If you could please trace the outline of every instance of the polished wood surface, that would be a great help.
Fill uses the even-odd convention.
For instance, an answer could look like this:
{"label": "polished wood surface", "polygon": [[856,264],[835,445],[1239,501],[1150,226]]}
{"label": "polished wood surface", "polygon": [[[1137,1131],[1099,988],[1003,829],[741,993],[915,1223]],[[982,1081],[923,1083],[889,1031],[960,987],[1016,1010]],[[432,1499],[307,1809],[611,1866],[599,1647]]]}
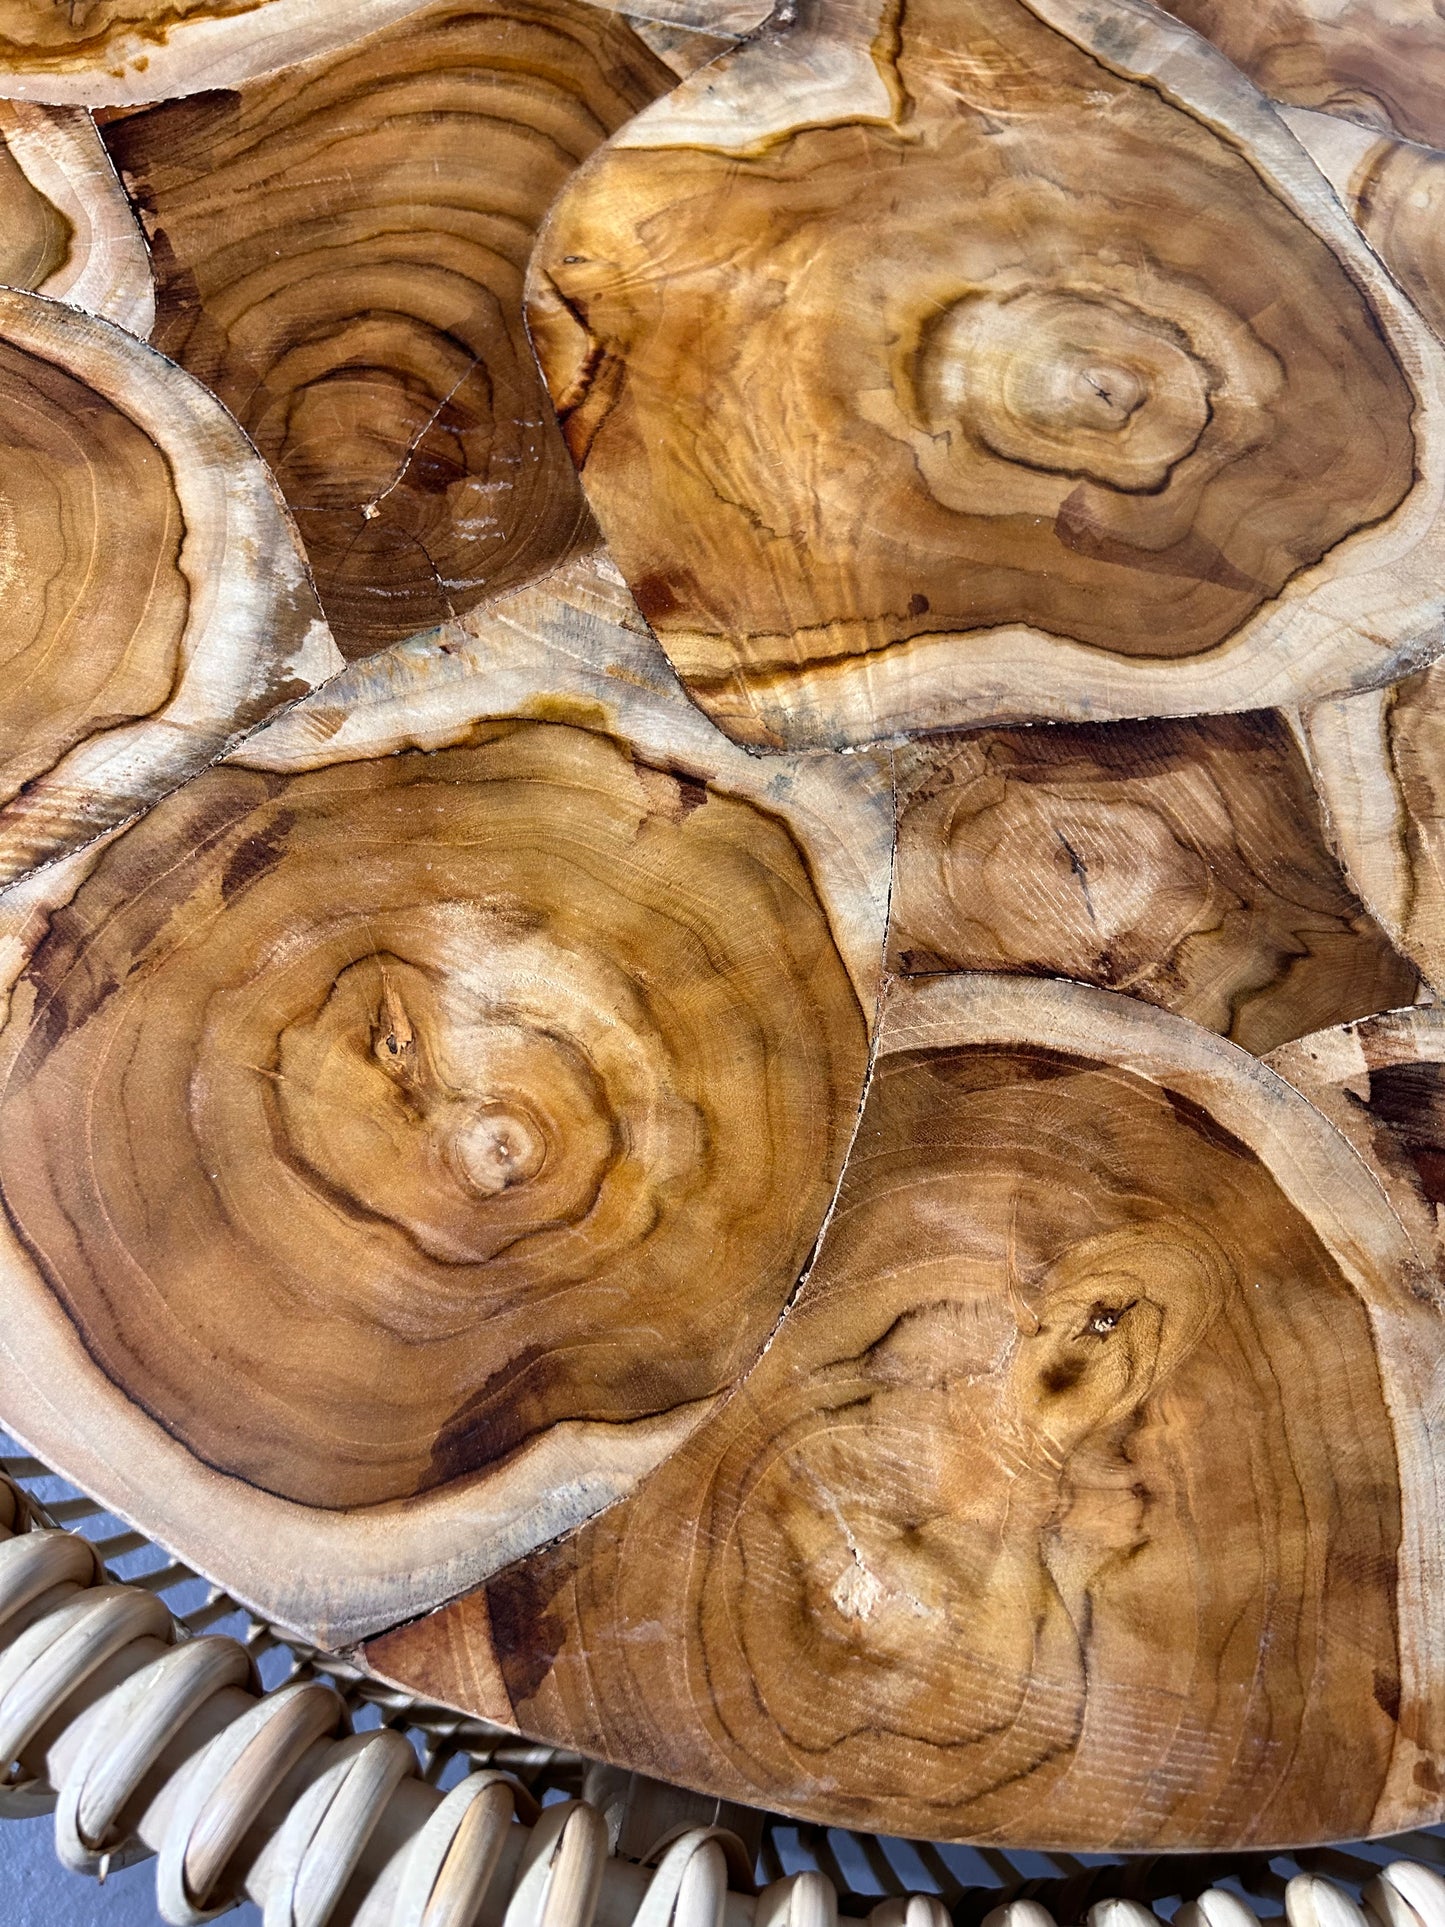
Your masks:
{"label": "polished wood surface", "polygon": [[[204,766],[270,709],[305,692],[339,665],[273,480],[228,415],[201,385],[118,327],[34,294],[0,289],[0,456],[3,460],[4,703],[0,710],[0,881],[84,843]],[[115,536],[115,517],[123,504],[124,538]]]}
{"label": "polished wood surface", "polygon": [[1344,119],[1436,146],[1445,142],[1445,22],[1431,0],[1272,0],[1156,0],[1174,16],[1214,43],[1270,96],[1296,106],[1328,112]]}
{"label": "polished wood surface", "polygon": [[890,932],[890,964],[905,975],[955,970],[1006,970],[1092,982],[1182,1013],[1258,1053],[1314,1029],[1413,1001],[1419,976],[1350,891],[1329,847],[1306,761],[1279,717],[1257,714],[1199,720],[938,735],[907,745],[895,755],[899,817],[897,865]]}
{"label": "polished wood surface", "polygon": [[[1433,147],[1388,137],[1331,115],[1292,108],[1283,117],[1334,188],[1369,241],[1439,335],[1445,332],[1445,242],[1441,238],[1441,213],[1445,206],[1445,154]],[[1445,42],[1445,22],[1439,29]]]}
{"label": "polished wood surface", "polygon": [[157,346],[211,386],[251,435],[291,503],[338,646],[350,658],[416,632],[540,574],[592,537],[590,518],[526,343],[521,282],[535,229],[570,172],[614,129],[676,80],[621,20],[579,0],[521,0],[503,7],[439,0],[385,31],[272,78],[129,115],[106,126],[105,138],[157,246]]}
{"label": "polished wood surface", "polygon": [[[719,1412],[624,1506],[489,1583],[484,1592],[368,1649],[379,1670],[560,1743],[651,1762],[663,1774],[840,1825],[873,1825],[881,1806],[907,1832],[1125,1848],[1258,1843],[1397,1825],[1420,1805],[1412,1743],[1436,1717],[1432,1678],[1413,1670],[1409,1566],[1440,1557],[1434,1491],[1409,1492],[1402,1432],[1440,1423],[1415,1405],[1441,1341],[1440,1312],[1411,1295],[1408,1243],[1363,1166],[1310,1106],[1232,1047],[1185,1022],[1099,991],[974,975],[900,989],[891,1002],[860,1132],[818,1263],[766,1355]],[[1332,1747],[1335,1697],[1351,1707],[1349,1750]]]}
{"label": "polished wood surface", "polygon": [[0,285],[41,293],[111,319],[144,339],[151,333],[155,311],[150,259],[135,212],[127,200],[89,115],[73,108],[39,106],[29,102],[0,100]]}
{"label": "polished wood surface", "polygon": [[[531,327],[572,452],[613,551],[693,695],[731,734],[761,745],[856,742],[903,729],[1037,716],[1090,717],[1252,707],[1363,673],[1427,619],[1405,582],[1434,580],[1433,542],[1398,541],[1421,497],[1414,368],[1441,361],[1276,119],[1208,47],[1147,8],[994,0],[888,10],[837,0],[719,60],[643,115],[561,196],[532,264]],[[1347,602],[1372,638],[1342,636],[1336,611]]]}
{"label": "polished wood surface", "polygon": [[1064,1851],[1274,1848],[1445,1818],[1445,724],[1445,279],[1434,13],[1418,2],[1141,0],[655,0],[643,15],[592,0],[0,0],[0,1425],[256,1612],[417,1692],[631,1771],[821,1823]]}
{"label": "polished wood surface", "polygon": [[[13,894],[5,935],[20,952],[1,1038],[0,1167],[8,1303],[55,1339],[80,1334],[97,1400],[83,1422],[86,1451],[106,1455],[118,1420],[98,1388],[122,1394],[131,1445],[172,1507],[169,1534],[243,1537],[281,1616],[353,1634],[420,1608],[611,1503],[697,1423],[761,1351],[808,1261],[857,1122],[879,983],[892,819],[885,761],[755,762],[709,728],[681,696],[624,594],[591,563],[501,605],[473,631],[353,670],[107,842]],[[294,1569],[273,1550],[276,1532],[305,1547]],[[578,630],[591,635],[599,667],[571,658]],[[500,647],[510,672],[484,673]]]}

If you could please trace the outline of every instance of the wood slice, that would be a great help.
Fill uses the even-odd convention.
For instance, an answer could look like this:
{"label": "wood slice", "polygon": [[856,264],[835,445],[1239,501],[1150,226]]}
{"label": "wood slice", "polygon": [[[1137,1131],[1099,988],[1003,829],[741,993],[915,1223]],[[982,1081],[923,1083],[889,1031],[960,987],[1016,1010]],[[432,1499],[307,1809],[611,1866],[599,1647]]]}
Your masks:
{"label": "wood slice", "polygon": [[294,509],[338,645],[351,658],[431,626],[543,572],[595,535],[524,334],[522,280],[535,229],[569,173],[604,137],[676,79],[618,16],[576,0],[509,0],[505,6],[441,0],[357,44],[274,77],[114,120],[104,135],[152,234],[158,282],[157,344],[213,388],[252,436]]}
{"label": "wood slice", "polygon": [[1277,99],[1434,145],[1445,145],[1445,24],[1433,0],[1197,0],[1158,0],[1159,5],[1214,43],[1265,92]]}
{"label": "wood slice", "polygon": [[1334,841],[1353,884],[1402,951],[1414,961],[1433,990],[1445,993],[1445,670],[1433,666],[1391,687],[1317,705],[1306,712],[1303,727],[1313,772]]}
{"label": "wood slice", "polygon": [[1386,137],[1328,115],[1299,109],[1286,109],[1283,117],[1324,173],[1367,238],[1438,334],[1445,334],[1445,154],[1436,149]]}
{"label": "wood slice", "polygon": [[120,822],[210,762],[248,728],[340,667],[279,493],[232,418],[185,372],[112,324],[36,295],[0,288],[0,581],[5,589],[4,700],[0,705],[0,882],[6,882]]}
{"label": "wood slice", "polygon": [[869,0],[814,0],[642,113],[579,173],[555,209],[532,265],[530,324],[571,448],[610,545],[692,694],[735,737],[760,744],[849,744],[907,729],[1043,717],[1088,719],[1256,708],[1386,675],[1408,648],[1436,648],[1441,539],[1434,421],[1443,354],[1268,106],[1216,53],[1153,9],[1125,0],[920,0],[894,22]]}
{"label": "wood slice", "polygon": [[1437,1299],[1445,1306],[1445,1225],[1440,1212],[1445,1202],[1445,1009],[1420,1006],[1386,1012],[1300,1038],[1270,1055],[1269,1064],[1303,1092],[1339,1128],[1371,1166],[1395,1209],[1435,1274]]}
{"label": "wood slice", "polygon": [[1441,1321],[1401,1227],[1352,1149],[1295,1090],[1241,1051],[1180,1019],[1087,987],[977,976],[918,984],[890,1005],[857,1142],[817,1265],[769,1350],[736,1393],[623,1507],[491,1580],[483,1591],[367,1647],[373,1668],[422,1692],[682,1783],[826,1822],[893,1832],[1067,1848],[1239,1847],[1349,1837],[1432,1813],[1444,1727],[1431,1659],[1440,1638]]}
{"label": "wood slice", "polygon": [[44,107],[21,101],[0,100],[0,284],[44,294],[100,315],[144,338],[154,323],[154,296],[148,251],[136,219],[89,115],[78,109]]}
{"label": "wood slice", "polygon": [[886,764],[855,759],[755,760],[725,743],[684,700],[623,592],[596,570],[355,670],[67,871],[9,899],[5,956],[16,956],[0,1096],[0,1410],[28,1444],[262,1610],[334,1643],[421,1610],[612,1503],[677,1443],[757,1356],[807,1263],[857,1120],[880,970],[892,823]]}
{"label": "wood slice", "polygon": [[894,758],[899,791],[898,855],[889,944],[891,966],[909,975],[958,969],[1019,971],[1097,983],[1186,1015],[1257,1053],[1330,1024],[1413,1000],[1419,977],[1350,891],[1325,841],[1308,768],[1282,718],[1258,714],[1199,720],[946,734],[905,745]]}

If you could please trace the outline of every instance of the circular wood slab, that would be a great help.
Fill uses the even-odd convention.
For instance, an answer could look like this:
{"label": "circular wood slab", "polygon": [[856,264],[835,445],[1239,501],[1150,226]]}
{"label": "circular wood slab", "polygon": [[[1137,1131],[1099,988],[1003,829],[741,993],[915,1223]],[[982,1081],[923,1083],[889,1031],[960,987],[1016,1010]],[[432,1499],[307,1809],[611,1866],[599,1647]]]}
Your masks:
{"label": "circular wood slab", "polygon": [[[748,757],[688,705],[616,583],[590,568],[451,636],[356,669],[125,829],[0,898],[10,982],[0,1095],[1,1408],[23,1436],[265,1612],[335,1644],[418,1613],[613,1503],[693,1429],[763,1349],[808,1260],[833,1195],[864,1091],[881,969],[892,815],[884,761]],[[79,1377],[79,1403],[56,1413],[49,1387]]]}
{"label": "circular wood slab", "polygon": [[1361,1160],[1301,1095],[1238,1049],[1184,1021],[1082,986],[978,976],[921,983],[892,993],[861,1127],[817,1264],[765,1356],[727,1402],[621,1507],[493,1580],[478,1594],[367,1649],[379,1671],[547,1738],[826,1823],[1065,1848],[1260,1845],[1392,1830],[1432,1808],[1440,1719],[1440,1312],[1430,1276]]}
{"label": "circular wood slab", "polygon": [[1377,682],[1437,625],[1434,415],[1443,355],[1276,115],[1222,56],[1142,0],[917,0],[899,14],[880,0],[821,0],[710,65],[638,116],[573,176],[542,233],[530,269],[530,328],[571,450],[608,543],[694,698],[733,736],[763,746],[848,745],[903,731],[1037,718],[1089,720],[1249,709]]}

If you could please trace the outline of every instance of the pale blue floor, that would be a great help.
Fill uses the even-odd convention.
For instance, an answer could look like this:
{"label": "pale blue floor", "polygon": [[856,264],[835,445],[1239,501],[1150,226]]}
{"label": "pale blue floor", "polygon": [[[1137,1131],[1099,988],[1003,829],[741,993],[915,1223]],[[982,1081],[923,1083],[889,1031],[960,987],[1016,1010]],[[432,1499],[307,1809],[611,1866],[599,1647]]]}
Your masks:
{"label": "pale blue floor", "polygon": [[[0,1820],[0,1927],[161,1927],[155,1900],[155,1869],[153,1859],[114,1873],[103,1888],[90,1878],[66,1872],[55,1857],[52,1817],[43,1816],[21,1821]],[[260,1927],[260,1911],[249,1903],[223,1917],[237,1927]],[[17,1450],[12,1441],[0,1430],[0,1457]]]}
{"label": "pale blue floor", "polygon": [[[24,1821],[0,1822],[0,1922],[5,1927],[158,1927],[160,1918],[155,1905],[154,1862],[145,1862],[113,1874],[102,1889],[91,1879],[66,1872],[55,1858],[52,1819],[41,1817]],[[249,1903],[223,1917],[238,1927],[260,1927],[260,1911]]]}

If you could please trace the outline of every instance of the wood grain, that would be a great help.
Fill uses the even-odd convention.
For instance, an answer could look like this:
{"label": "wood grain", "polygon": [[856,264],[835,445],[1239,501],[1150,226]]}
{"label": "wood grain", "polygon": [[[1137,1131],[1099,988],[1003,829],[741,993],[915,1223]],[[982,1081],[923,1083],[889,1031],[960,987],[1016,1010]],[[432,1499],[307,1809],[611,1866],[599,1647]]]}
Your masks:
{"label": "wood grain", "polygon": [[[0,1171],[7,1239],[0,1289],[21,1362],[0,1363],[6,1420],[124,1510],[114,1439],[121,1401],[134,1483],[168,1508],[164,1536],[287,1623],[355,1633],[419,1609],[612,1501],[698,1421],[769,1337],[815,1241],[857,1119],[881,959],[890,817],[885,766],[768,764],[731,749],[682,700],[625,597],[594,572],[390,660],[292,713],[30,899],[12,896],[7,929],[23,957],[1,1034]],[[57,1342],[87,1385],[83,1410],[60,1418],[34,1403]],[[566,653],[589,628],[609,671],[579,668]]]}
{"label": "wood grain", "polygon": [[1288,109],[1283,117],[1333,186],[1357,224],[1438,335],[1445,332],[1445,158],[1437,149],[1385,136],[1329,115],[1302,109]]}
{"label": "wood grain", "polygon": [[1445,1201],[1445,1011],[1430,1005],[1384,1012],[1306,1036],[1270,1054],[1269,1064],[1305,1093],[1367,1160],[1435,1276],[1437,1298],[1445,1305],[1445,1234],[1440,1213]]}
{"label": "wood grain", "polygon": [[426,0],[247,0],[67,0],[63,6],[47,0],[0,0],[0,92],[8,98],[96,107],[130,105],[228,87],[345,44],[416,11]]}
{"label": "wood grain", "polygon": [[895,757],[899,794],[898,858],[890,931],[890,963],[906,974],[956,969],[1020,971],[1096,983],[1188,1016],[1253,1051],[1414,999],[1419,977],[1351,893],[1324,837],[1308,768],[1283,721],[1269,713],[1201,720],[947,734],[906,744]]}
{"label": "wood grain", "polygon": [[144,338],[154,323],[154,295],[148,252],[137,222],[89,115],[78,109],[44,107],[21,101],[0,100],[0,284],[47,295],[100,315]]}
{"label": "wood grain", "polygon": [[695,1786],[832,1823],[1011,1844],[1145,1848],[1299,1842],[1392,1827],[1430,1804],[1426,1750],[1440,1738],[1428,1654],[1440,1628],[1425,1578],[1437,1569],[1440,1414],[1430,1385],[1441,1329],[1402,1229],[1347,1143],[1274,1073],[1187,1022],[1084,987],[978,976],[918,985],[891,1005],[857,1143],[817,1266],[769,1351],[733,1397],[620,1509],[490,1581],[483,1592],[369,1646],[369,1664],[416,1689]]}
{"label": "wood grain", "polygon": [[571,170],[613,129],[675,81],[621,18],[577,0],[521,0],[504,6],[435,0],[390,29],[264,80],[122,117],[104,135],[152,234],[158,281],[157,345],[213,388],[251,435],[293,507],[338,645],[351,658],[428,627],[543,572],[593,536],[588,515],[526,341],[521,282],[534,231]]}
{"label": "wood grain", "polygon": [[0,579],[5,591],[5,700],[0,709],[0,881],[8,881],[112,827],[214,759],[247,728],[339,667],[288,519],[271,479],[230,417],[197,382],[117,327],[40,296],[0,288]]}
{"label": "wood grain", "polygon": [[729,34],[698,30],[628,13],[628,23],[649,48],[680,78],[685,78],[733,47],[736,38]]}
{"label": "wood grain", "polygon": [[644,25],[648,24],[735,41],[750,34],[768,20],[775,10],[768,0],[596,0],[597,4],[618,7],[630,18]]}
{"label": "wood grain", "polygon": [[642,114],[578,175],[556,207],[532,264],[530,324],[568,440],[611,547],[691,692],[730,733],[759,744],[854,743],[902,729],[967,723],[1248,709],[1382,674],[1401,643],[1433,646],[1438,500],[1413,423],[1442,355],[1271,111],[1214,52],[1148,7],[1063,0],[922,0],[897,18],[859,0],[837,0],[764,32]]}
{"label": "wood grain", "polygon": [[1441,23],[1424,0],[796,0],[425,0],[0,0],[0,1422],[27,1447],[255,1611],[418,1692],[640,1775],[820,1824],[1076,1852],[1277,1848],[1440,1821],[1445,1794],[1445,1004],[1445,285]]}
{"label": "wood grain", "polygon": [[1315,706],[1306,712],[1304,724],[1311,766],[1335,844],[1356,889],[1401,950],[1413,960],[1432,989],[1445,992],[1445,672],[1433,666],[1388,687]]}
{"label": "wood grain", "polygon": [[1274,0],[1157,0],[1162,7],[1215,44],[1267,94],[1296,106],[1321,111],[1431,145],[1445,145],[1445,23],[1432,0]]}
{"label": "wood grain", "polygon": [[[232,0],[23,0],[0,0],[0,90],[6,97],[92,106],[127,106],[229,88],[349,44],[426,8],[427,0]],[[601,0],[596,3],[623,14],[641,10],[657,25],[732,41],[754,30],[773,11],[767,0],[646,0],[645,9]]]}

